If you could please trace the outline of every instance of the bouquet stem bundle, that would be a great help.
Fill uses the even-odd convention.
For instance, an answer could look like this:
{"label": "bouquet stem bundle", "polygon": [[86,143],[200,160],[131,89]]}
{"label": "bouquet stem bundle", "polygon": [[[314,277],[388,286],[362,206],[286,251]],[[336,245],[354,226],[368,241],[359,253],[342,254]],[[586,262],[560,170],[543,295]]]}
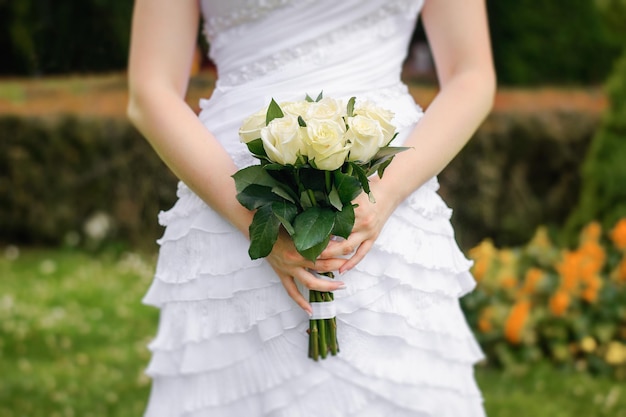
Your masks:
{"label": "bouquet stem bundle", "polygon": [[[337,337],[337,332],[336,317],[322,319],[311,319],[309,327],[309,352],[308,357],[316,361],[320,358],[325,359],[329,353],[334,356],[339,352]],[[318,302],[329,302],[334,301],[334,296],[332,292],[323,292],[312,290],[309,293],[309,300],[311,303]]]}

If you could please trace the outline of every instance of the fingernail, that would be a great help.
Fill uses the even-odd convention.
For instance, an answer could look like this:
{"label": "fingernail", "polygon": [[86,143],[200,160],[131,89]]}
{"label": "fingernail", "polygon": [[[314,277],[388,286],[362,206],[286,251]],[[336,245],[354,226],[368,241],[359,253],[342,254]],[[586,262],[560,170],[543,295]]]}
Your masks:
{"label": "fingernail", "polygon": [[344,283],[340,285],[339,285],[336,290],[343,290],[347,288],[346,284]]}
{"label": "fingernail", "polygon": [[313,315],[312,311],[307,310],[306,312],[308,315],[310,319]]}

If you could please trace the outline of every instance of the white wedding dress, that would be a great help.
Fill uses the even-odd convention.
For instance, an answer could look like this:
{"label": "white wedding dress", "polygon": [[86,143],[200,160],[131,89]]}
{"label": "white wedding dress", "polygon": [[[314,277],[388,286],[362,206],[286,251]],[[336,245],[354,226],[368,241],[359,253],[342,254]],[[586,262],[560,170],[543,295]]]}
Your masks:
{"label": "white wedding dress", "polygon": [[[339,355],[315,362],[307,357],[308,317],[286,294],[277,276],[265,261],[248,259],[248,240],[181,183],[175,207],[159,216],[165,228],[155,278],[143,302],[162,309],[158,332],[150,346],[153,356],[146,372],[154,379],[146,417],[279,417],[484,416],[482,398],[473,378],[473,364],[483,357],[459,306],[459,299],[476,285],[468,271],[471,265],[456,245],[450,221],[451,211],[437,194],[437,179],[431,180],[410,196],[390,218],[372,250],[356,268],[341,277],[348,289],[336,292]],[[422,0],[202,0],[212,60],[218,65],[219,80],[210,99],[201,101],[200,121],[218,138],[240,168],[255,163],[236,133],[244,117],[266,106],[272,97],[278,101],[303,99],[306,93],[344,99],[352,96],[373,101],[395,112],[395,123],[400,132],[395,144],[402,142],[423,114],[400,80],[400,73]]]}

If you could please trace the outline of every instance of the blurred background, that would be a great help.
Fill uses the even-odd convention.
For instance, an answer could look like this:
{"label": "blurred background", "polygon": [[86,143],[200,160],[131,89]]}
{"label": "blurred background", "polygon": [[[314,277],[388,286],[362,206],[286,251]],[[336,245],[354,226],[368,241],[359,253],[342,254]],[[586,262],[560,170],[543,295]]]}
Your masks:
{"label": "blurred background", "polygon": [[[465,311],[489,359],[476,370],[491,416],[626,416],[626,149],[626,0],[516,1],[487,0],[499,88],[494,109],[473,139],[440,176],[441,194],[453,210],[458,242],[473,260],[478,289],[463,300]],[[141,415],[150,383],[142,372],[149,358],[146,345],[156,330],[157,313],[139,303],[154,270],[157,239],[162,231],[156,221],[157,211],[169,208],[175,200],[176,180],[125,118],[127,91],[125,71],[132,6],[130,1],[76,0],[0,0],[0,416],[124,416]],[[417,25],[403,74],[417,102],[426,107],[438,90],[424,31]],[[199,30],[197,51],[187,101],[196,110],[198,99],[210,95],[217,74],[207,55],[208,47]]]}

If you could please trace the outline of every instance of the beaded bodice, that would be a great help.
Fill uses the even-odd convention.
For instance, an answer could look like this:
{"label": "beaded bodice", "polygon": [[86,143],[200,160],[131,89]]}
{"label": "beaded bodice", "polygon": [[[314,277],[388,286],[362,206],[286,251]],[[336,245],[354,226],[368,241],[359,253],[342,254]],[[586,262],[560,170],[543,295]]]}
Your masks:
{"label": "beaded bodice", "polygon": [[352,51],[357,51],[357,57],[365,55],[371,58],[369,65],[383,65],[380,53],[392,46],[399,47],[392,63],[400,65],[404,57],[417,14],[424,0],[229,0],[215,1],[203,0],[202,5],[205,18],[205,33],[211,46],[211,57],[216,63],[220,72],[220,83],[225,86],[238,85],[267,75],[288,66],[298,65],[326,65],[337,57],[350,57]]}
{"label": "beaded bodice", "polygon": [[375,101],[396,113],[396,125],[401,128],[415,122],[420,113],[399,78],[417,16],[425,0],[201,0],[205,33],[210,44],[210,55],[218,69],[218,79],[211,99],[201,101],[201,119],[219,139],[238,165],[242,166],[253,162],[246,148],[238,142],[236,131],[244,117],[257,111],[274,97],[277,101],[302,99],[306,93],[317,95],[320,91],[337,98],[354,96]]}

